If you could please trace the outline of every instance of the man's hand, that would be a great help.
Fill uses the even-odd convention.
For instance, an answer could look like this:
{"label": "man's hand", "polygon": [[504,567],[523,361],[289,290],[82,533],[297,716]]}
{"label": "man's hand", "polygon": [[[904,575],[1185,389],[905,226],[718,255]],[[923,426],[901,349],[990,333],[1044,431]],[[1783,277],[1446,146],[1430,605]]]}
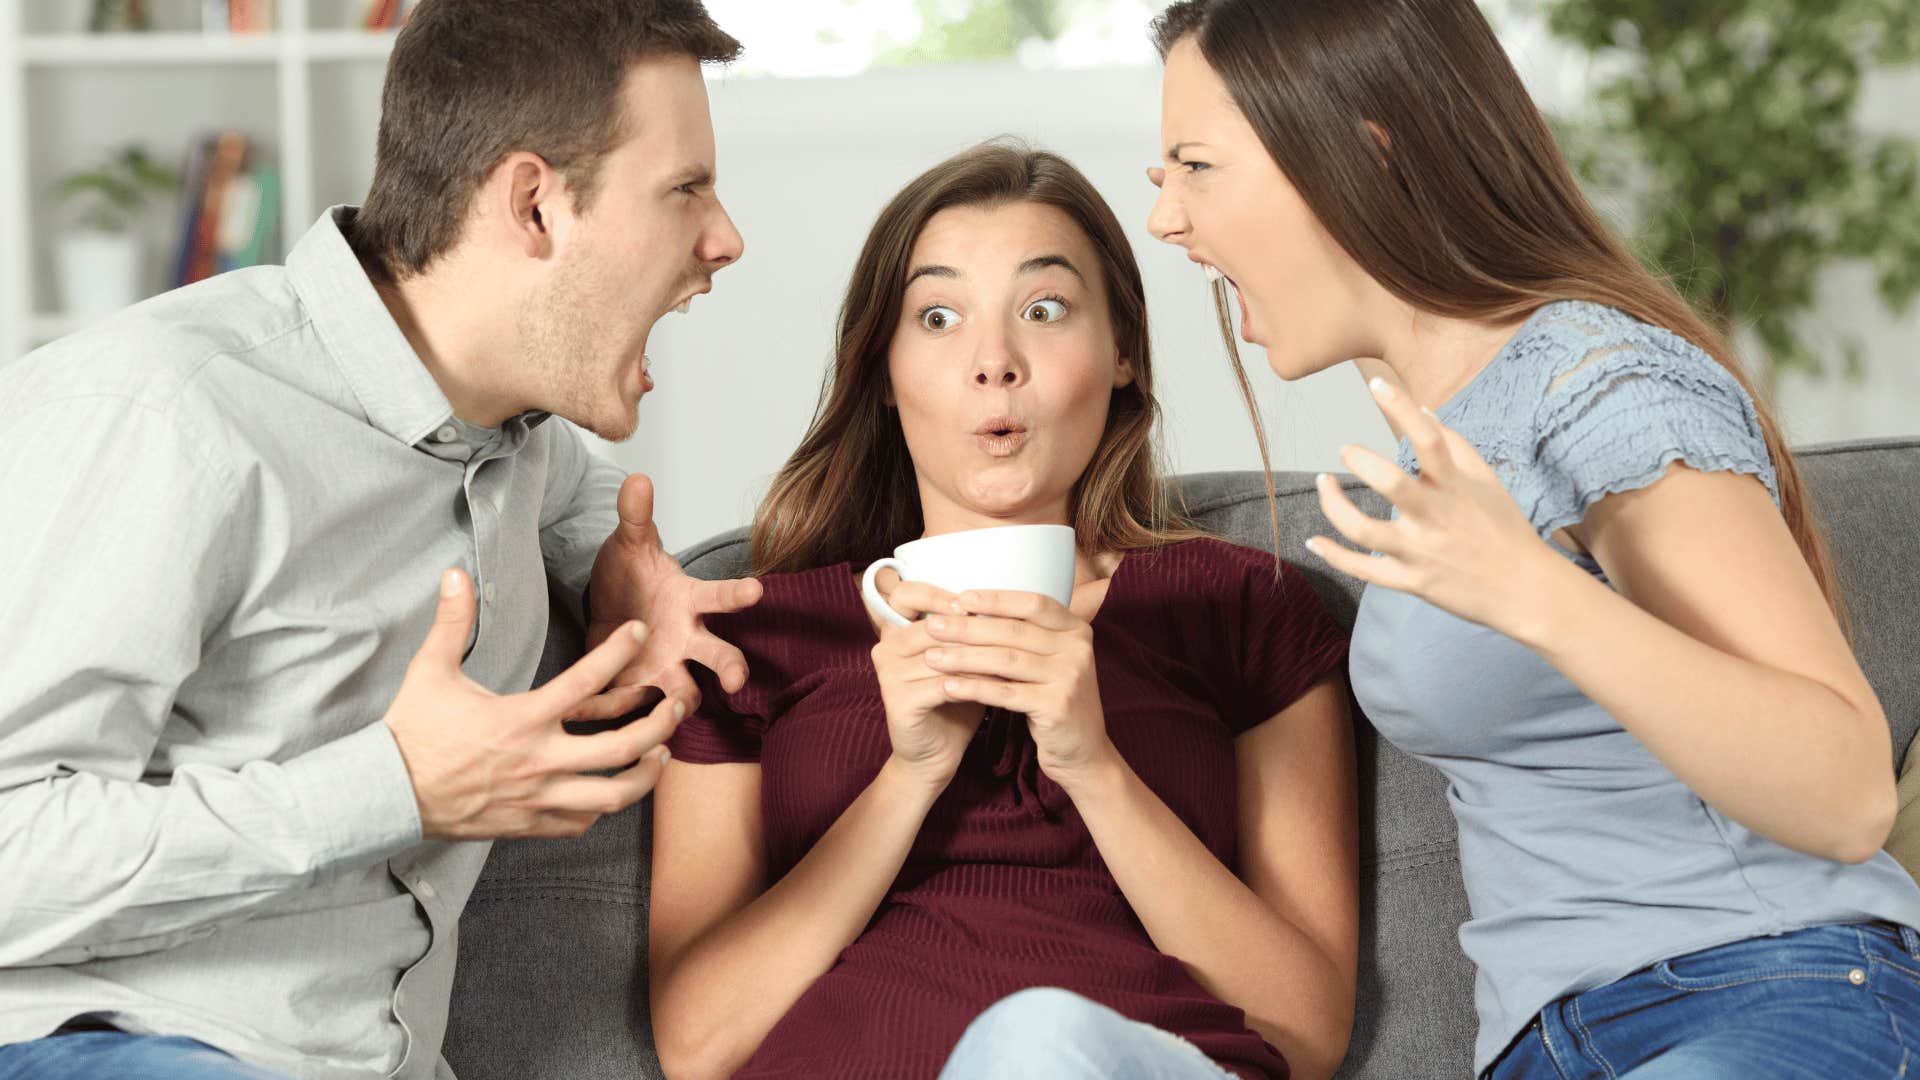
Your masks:
{"label": "man's hand", "polygon": [[757,603],[763,591],[755,579],[704,581],[690,577],[663,548],[653,520],[653,488],[647,476],[638,473],[628,476],[618,494],[619,524],[597,554],[589,586],[591,621],[587,629],[587,645],[596,646],[627,621],[640,620],[650,631],[639,657],[619,672],[613,688],[572,714],[577,719],[612,719],[639,707],[650,687],[696,707],[700,697],[684,662],[694,660],[718,674],[722,688],[733,693],[745,684],[748,666],[739,650],[706,630],[703,615],[738,611]]}
{"label": "man's hand", "polygon": [[[536,836],[578,836],[602,816],[624,809],[651,791],[668,756],[664,744],[688,709],[686,701],[668,696],[651,713],[616,730],[585,736],[568,734],[561,725],[641,653],[647,632],[638,622],[619,626],[596,648],[544,686],[525,693],[501,696],[468,678],[461,668],[476,611],[472,588],[465,574],[451,569],[444,575],[434,624],[413,659],[385,718],[411,777],[426,838],[464,840]],[[623,770],[612,776],[585,775],[614,769]]]}

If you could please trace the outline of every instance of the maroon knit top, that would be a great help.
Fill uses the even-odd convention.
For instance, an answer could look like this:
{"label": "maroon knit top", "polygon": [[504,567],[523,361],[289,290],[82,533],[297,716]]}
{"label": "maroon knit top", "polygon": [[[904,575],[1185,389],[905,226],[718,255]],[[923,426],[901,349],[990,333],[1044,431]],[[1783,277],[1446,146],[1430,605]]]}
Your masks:
{"label": "maroon knit top", "polygon": [[[774,1027],[739,1076],[934,1077],[970,1021],[1001,997],[1032,986],[1062,987],[1185,1038],[1242,1078],[1286,1077],[1286,1060],[1245,1024],[1243,1012],[1204,991],[1178,959],[1159,953],[1117,886],[1072,802],[1040,769],[1022,715],[989,709],[952,782],[932,808],[901,871],[866,928]],[[1194,540],[1124,558],[1093,621],[1099,689],[1110,738],[1137,774],[1227,867],[1236,867],[1237,807],[1234,737],[1277,714],[1344,661],[1347,640],[1297,569],[1284,565],[1278,582],[1272,555],[1215,540]],[[849,564],[764,578],[764,599],[742,614],[707,616],[708,626],[742,650],[752,671],[746,687],[731,696],[704,677],[702,709],[685,720],[669,744],[674,758],[687,763],[760,762],[765,843],[776,880],[797,864],[876,775],[891,751],[870,651],[877,642]]]}

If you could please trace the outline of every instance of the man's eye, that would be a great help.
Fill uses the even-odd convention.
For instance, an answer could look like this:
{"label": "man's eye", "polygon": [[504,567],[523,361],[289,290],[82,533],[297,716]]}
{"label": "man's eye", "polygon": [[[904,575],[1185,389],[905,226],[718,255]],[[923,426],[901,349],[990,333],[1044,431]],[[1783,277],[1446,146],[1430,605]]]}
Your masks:
{"label": "man's eye", "polygon": [[1057,299],[1045,299],[1034,302],[1026,309],[1025,317],[1031,321],[1046,323],[1056,322],[1065,317],[1067,310],[1066,303]]}
{"label": "man's eye", "polygon": [[921,325],[929,331],[940,332],[950,329],[959,323],[960,319],[959,313],[950,308],[939,306],[932,306],[922,310],[920,314]]}

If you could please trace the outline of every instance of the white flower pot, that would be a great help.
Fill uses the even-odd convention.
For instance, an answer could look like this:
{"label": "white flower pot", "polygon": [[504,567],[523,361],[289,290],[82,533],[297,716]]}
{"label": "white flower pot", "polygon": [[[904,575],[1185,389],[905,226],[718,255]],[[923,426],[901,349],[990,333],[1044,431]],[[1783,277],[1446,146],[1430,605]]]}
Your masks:
{"label": "white flower pot", "polygon": [[81,322],[93,321],[136,303],[144,297],[143,279],[144,247],[138,235],[86,231],[66,234],[57,241],[55,255],[60,297],[65,315]]}

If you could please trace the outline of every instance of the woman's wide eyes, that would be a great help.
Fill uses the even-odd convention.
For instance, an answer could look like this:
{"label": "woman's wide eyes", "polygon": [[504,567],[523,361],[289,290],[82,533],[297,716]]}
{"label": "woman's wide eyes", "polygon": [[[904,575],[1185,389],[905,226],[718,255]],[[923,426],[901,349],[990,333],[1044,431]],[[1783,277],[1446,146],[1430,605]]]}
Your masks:
{"label": "woman's wide eyes", "polygon": [[1057,322],[1066,315],[1066,306],[1061,300],[1047,299],[1034,302],[1026,308],[1025,317],[1035,322]]}
{"label": "woman's wide eyes", "polygon": [[959,313],[950,308],[939,306],[933,306],[921,311],[920,319],[923,328],[937,332],[948,330],[960,322]]}

